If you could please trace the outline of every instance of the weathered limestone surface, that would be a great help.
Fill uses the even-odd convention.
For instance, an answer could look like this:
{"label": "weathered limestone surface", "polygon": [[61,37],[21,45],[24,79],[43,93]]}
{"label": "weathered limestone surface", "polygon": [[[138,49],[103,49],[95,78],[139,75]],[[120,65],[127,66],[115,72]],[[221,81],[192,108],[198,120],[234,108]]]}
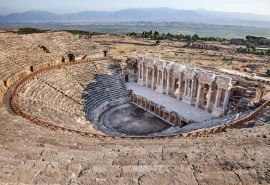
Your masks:
{"label": "weathered limestone surface", "polygon": [[[13,116],[8,113],[5,107],[1,105],[0,110],[1,121],[0,122],[0,180],[1,184],[15,184],[19,183],[26,184],[135,184],[230,184],[270,184],[270,178],[269,174],[270,158],[270,132],[269,121],[265,123],[258,121],[254,121],[255,127],[238,129],[208,137],[189,139],[181,139],[141,140],[120,140],[118,139],[108,140],[89,139],[59,132],[48,131],[46,128],[38,127],[18,116]],[[266,110],[261,114],[267,114]],[[256,124],[260,122],[260,126]]]}

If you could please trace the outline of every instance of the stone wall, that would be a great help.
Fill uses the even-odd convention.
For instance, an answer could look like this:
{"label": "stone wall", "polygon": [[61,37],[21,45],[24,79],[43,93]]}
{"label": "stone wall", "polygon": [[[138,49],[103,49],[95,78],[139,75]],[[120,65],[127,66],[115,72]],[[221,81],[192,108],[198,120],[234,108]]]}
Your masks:
{"label": "stone wall", "polygon": [[159,118],[174,126],[183,126],[187,124],[187,121],[184,119],[186,118],[181,117],[175,112],[171,110],[167,109],[161,105],[159,105],[145,98],[135,94],[131,92],[130,96],[131,102],[132,103],[149,112],[153,114]]}

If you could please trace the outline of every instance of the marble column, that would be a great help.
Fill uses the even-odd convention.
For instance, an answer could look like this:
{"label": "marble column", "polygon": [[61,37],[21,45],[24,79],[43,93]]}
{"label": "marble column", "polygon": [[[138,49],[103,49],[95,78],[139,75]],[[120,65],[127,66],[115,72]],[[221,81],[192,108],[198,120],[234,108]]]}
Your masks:
{"label": "marble column", "polygon": [[185,83],[184,96],[186,96],[187,92],[187,91],[188,83],[187,85],[188,81],[186,78]]}
{"label": "marble column", "polygon": [[146,67],[146,87],[148,87],[148,67]]}
{"label": "marble column", "polygon": [[209,85],[208,96],[206,108],[207,112],[209,110],[211,101],[212,90],[212,86]]}
{"label": "marble column", "polygon": [[215,107],[218,107],[220,103],[220,99],[222,90],[221,88],[218,88],[216,96],[215,105]]}
{"label": "marble column", "polygon": [[161,80],[162,91],[163,93],[164,81],[164,69],[162,69],[161,73],[162,71],[162,82]]}
{"label": "marble column", "polygon": [[143,84],[144,76],[144,67],[142,63],[142,85],[145,85]]}
{"label": "marble column", "polygon": [[152,85],[151,83],[152,89],[154,89],[155,75],[155,70],[154,69],[156,68],[153,68],[152,71]]}
{"label": "marble column", "polygon": [[192,79],[191,91],[189,97],[193,98],[191,97],[193,97],[194,85],[194,79]]}
{"label": "marble column", "polygon": [[199,107],[200,98],[201,90],[201,83],[199,83],[197,95],[196,104],[196,105],[194,106]]}
{"label": "marble column", "polygon": [[179,101],[180,97],[181,91],[182,77],[181,72],[179,75],[179,79],[178,92],[177,98]]}
{"label": "marble column", "polygon": [[190,90],[190,79],[188,79],[187,82],[187,89],[186,96],[189,96]]}
{"label": "marble column", "polygon": [[232,90],[228,89],[227,88],[224,100],[223,109],[223,111],[227,110],[229,102],[230,95],[230,91]]}
{"label": "marble column", "polygon": [[196,92],[198,91],[197,87],[198,85],[198,81],[196,79],[194,82],[194,86],[193,97],[196,97]]}
{"label": "marble column", "polygon": [[139,74],[139,78],[141,78],[141,65],[139,64],[138,66],[139,70],[138,68]]}
{"label": "marble column", "polygon": [[157,85],[160,85],[160,70],[158,68],[157,73]]}
{"label": "marble column", "polygon": [[166,95],[169,95],[169,81],[170,77],[169,73],[170,75],[170,71],[171,70],[167,69],[167,81],[166,79],[167,84],[166,91]]}

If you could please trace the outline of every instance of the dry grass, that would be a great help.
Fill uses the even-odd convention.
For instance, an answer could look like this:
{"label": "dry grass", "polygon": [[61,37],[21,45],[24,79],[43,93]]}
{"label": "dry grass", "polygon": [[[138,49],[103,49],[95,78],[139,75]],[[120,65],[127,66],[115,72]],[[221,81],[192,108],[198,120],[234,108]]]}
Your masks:
{"label": "dry grass", "polygon": [[[224,51],[214,51],[210,50],[200,49],[183,48],[184,45],[187,44],[185,41],[181,42],[177,41],[163,41],[158,45],[154,45],[155,41],[140,39],[133,39],[129,37],[120,38],[115,36],[108,36],[106,37],[96,37],[92,39],[92,42],[96,42],[100,44],[109,44],[110,54],[116,58],[122,59],[124,62],[127,56],[137,56],[141,55],[154,58],[159,58],[180,63],[199,66],[209,66],[213,67],[220,68],[232,69],[232,66],[236,66],[242,68],[250,64],[255,64],[258,66],[256,70],[261,73],[265,72],[267,66],[270,66],[270,56],[258,56],[249,54],[245,54],[232,53]],[[225,49],[234,49],[237,47],[233,45],[224,45],[219,42],[212,42],[207,44],[218,46]],[[225,61],[223,57],[231,57],[232,60]],[[246,60],[248,62],[242,62]],[[269,63],[265,63],[266,60]]]}

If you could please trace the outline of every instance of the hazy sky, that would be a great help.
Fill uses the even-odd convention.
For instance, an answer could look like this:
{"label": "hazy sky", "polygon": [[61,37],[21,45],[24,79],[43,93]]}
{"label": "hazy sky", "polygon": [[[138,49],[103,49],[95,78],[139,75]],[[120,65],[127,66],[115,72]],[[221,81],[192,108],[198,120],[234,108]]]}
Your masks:
{"label": "hazy sky", "polygon": [[213,10],[229,12],[244,12],[260,14],[270,14],[270,0],[71,0],[7,0],[0,0],[0,14],[7,14],[13,12],[21,12],[31,10],[42,10],[49,11],[61,14],[66,13],[82,11],[89,10],[102,10],[111,11],[128,8],[137,8],[141,7],[145,8],[154,7],[167,7],[179,9],[196,10],[198,9]]}

